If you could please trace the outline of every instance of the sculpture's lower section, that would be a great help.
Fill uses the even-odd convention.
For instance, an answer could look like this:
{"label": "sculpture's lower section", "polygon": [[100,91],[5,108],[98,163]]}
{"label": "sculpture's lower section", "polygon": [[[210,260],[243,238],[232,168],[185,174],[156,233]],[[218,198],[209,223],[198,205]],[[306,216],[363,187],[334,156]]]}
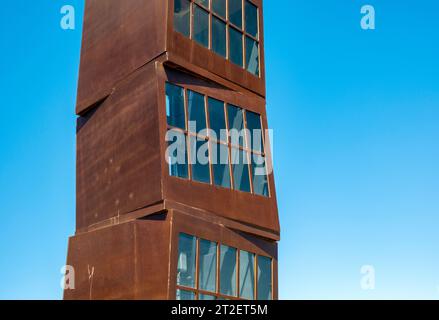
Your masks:
{"label": "sculpture's lower section", "polygon": [[160,214],[109,226],[79,234],[70,239],[67,263],[74,268],[74,289],[65,290],[64,299],[240,299],[278,299],[277,279],[277,242],[253,235],[249,231],[253,228],[233,222],[233,228],[224,223],[223,219],[201,214],[195,217],[196,211],[171,209]]}

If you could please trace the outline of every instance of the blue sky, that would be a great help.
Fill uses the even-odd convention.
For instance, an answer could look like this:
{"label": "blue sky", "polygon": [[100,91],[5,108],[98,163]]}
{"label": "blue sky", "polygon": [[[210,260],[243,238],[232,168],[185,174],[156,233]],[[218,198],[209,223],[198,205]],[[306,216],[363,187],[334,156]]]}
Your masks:
{"label": "blue sky", "polygon": [[[276,183],[282,230],[279,252],[280,297],[286,299],[390,299],[439,299],[439,234],[436,229],[439,224],[439,152],[438,148],[439,128],[439,41],[439,4],[432,0],[407,0],[402,2],[345,0],[265,1],[265,23],[268,114],[270,127],[274,130],[275,167]],[[75,231],[75,105],[82,21],[83,1],[74,0],[5,1],[0,12],[0,92],[2,98],[0,124],[0,198],[1,202],[0,265],[0,298],[57,299],[61,298],[60,267],[65,264],[68,238]],[[70,4],[76,8],[76,31],[64,31],[59,26],[61,5]],[[371,3],[376,9],[376,31],[365,31],[360,28],[360,7]],[[376,289],[368,291],[362,290],[360,268],[364,265],[373,265],[376,272]]]}

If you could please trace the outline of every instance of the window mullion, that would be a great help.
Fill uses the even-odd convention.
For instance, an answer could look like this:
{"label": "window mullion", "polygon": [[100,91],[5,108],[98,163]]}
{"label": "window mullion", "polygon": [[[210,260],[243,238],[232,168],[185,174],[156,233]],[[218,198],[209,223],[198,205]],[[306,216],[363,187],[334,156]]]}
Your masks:
{"label": "window mullion", "polygon": [[221,282],[220,275],[220,267],[221,251],[221,247],[220,243],[217,243],[217,253],[216,251],[217,256],[216,261],[217,265],[216,272],[216,290],[217,298],[220,293],[220,280]]}
{"label": "window mullion", "polygon": [[188,128],[189,115],[188,112],[188,96],[187,89],[184,89],[184,97],[185,127],[186,127],[185,132],[186,141],[187,155],[187,160],[186,158],[188,169],[188,174],[189,180],[192,180],[192,176],[191,151],[191,145],[190,136]]}
{"label": "window mullion", "polygon": [[256,255],[254,257],[254,292],[254,299],[257,300],[258,300],[258,257],[260,256]]}
{"label": "window mullion", "polygon": [[229,0],[226,0],[226,12],[225,16],[226,20],[226,34],[227,48],[226,53],[227,51],[227,60],[230,60],[230,41],[229,30],[230,26],[229,19]]}
{"label": "window mullion", "polygon": [[212,4],[212,0],[208,0],[209,18],[209,28],[210,46],[210,50],[212,50],[213,46],[213,26],[212,28],[213,20],[213,13]]}
{"label": "window mullion", "polygon": [[[245,112],[243,108],[243,122],[244,134],[244,146],[243,151],[247,159],[247,169],[249,174],[250,192],[250,193],[254,193],[253,179],[252,162],[252,155],[251,148],[249,139],[248,134],[249,136],[249,131],[247,128],[247,112]],[[245,161],[244,164],[245,166]]]}
{"label": "window mullion", "polygon": [[209,104],[209,97],[205,95],[205,106],[206,126],[207,131],[206,134],[206,140],[208,144],[208,156],[209,160],[210,180],[210,184],[214,186],[214,179],[212,151],[211,139],[209,134],[211,129],[210,119]]}
{"label": "window mullion", "polygon": [[200,258],[199,250],[200,244],[200,240],[197,236],[196,241],[196,282],[196,286],[197,294],[199,291],[199,287],[200,289],[199,282],[199,256]]}
{"label": "window mullion", "polygon": [[237,267],[236,274],[237,274],[236,279],[236,286],[237,296],[239,299],[241,295],[240,288],[240,251],[238,248],[236,251],[236,262],[237,260],[236,267]]}
{"label": "window mullion", "polygon": [[229,165],[230,178],[231,190],[234,190],[235,188],[233,171],[232,156],[232,147],[231,147],[229,131],[230,130],[229,125],[229,117],[228,112],[227,103],[224,102],[223,108],[224,107],[225,118],[226,132],[227,132],[226,139],[227,147],[228,151]]}

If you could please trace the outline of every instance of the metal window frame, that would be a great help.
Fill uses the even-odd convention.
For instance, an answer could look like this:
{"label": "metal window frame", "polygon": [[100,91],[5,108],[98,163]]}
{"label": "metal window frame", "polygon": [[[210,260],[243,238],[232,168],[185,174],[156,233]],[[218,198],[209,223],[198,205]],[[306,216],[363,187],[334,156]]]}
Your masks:
{"label": "metal window frame", "polygon": [[[254,270],[253,289],[254,300],[258,300],[258,257],[262,255],[247,250],[243,250],[236,247],[225,244],[218,241],[210,240],[183,232],[181,232],[196,238],[195,278],[195,287],[193,288],[176,284],[176,291],[181,290],[194,293],[195,300],[199,300],[200,294],[212,296],[217,299],[236,300],[245,301],[250,299],[240,297],[241,294],[240,289],[240,252],[244,251],[252,254],[253,266]],[[216,244],[216,277],[215,281],[216,287],[215,292],[212,292],[200,289],[200,284],[199,280],[200,272],[200,241],[202,240],[209,241]],[[223,244],[231,248],[235,249],[236,259],[236,296],[233,296],[222,294],[220,290],[220,263],[221,253],[220,249]],[[270,259],[271,263],[270,265],[271,269],[271,300],[274,296],[274,274],[273,270],[274,266],[274,261],[273,257],[263,256]],[[179,253],[177,250],[177,256]]]}
{"label": "metal window frame", "polygon": [[[181,132],[186,136],[186,140],[188,173],[188,180],[198,183],[202,183],[206,185],[215,186],[219,188],[225,187],[215,185],[214,179],[212,155],[212,143],[226,145],[229,152],[228,156],[229,160],[230,188],[225,188],[238,192],[250,193],[255,196],[259,196],[269,198],[271,197],[271,189],[267,171],[266,173],[268,189],[268,196],[262,195],[254,193],[253,176],[253,167],[251,157],[255,154],[261,156],[267,161],[265,135],[262,135],[263,151],[253,150],[249,140],[250,140],[247,123],[247,110],[244,108],[210,95],[204,94],[180,84],[175,84],[169,81],[165,81],[165,85],[170,84],[184,89],[184,103],[185,125],[185,129],[174,127],[167,123],[167,130],[175,130]],[[223,103],[225,124],[227,133],[227,142],[220,139],[214,139],[213,137],[202,135],[197,132],[194,133],[189,131],[188,123],[189,119],[188,109],[189,101],[189,97],[188,90],[203,96],[205,117],[206,125],[206,129],[211,129],[210,124],[210,115],[208,101],[212,98]],[[205,183],[193,180],[193,170],[191,161],[191,138],[205,140],[208,144],[210,183]],[[246,154],[247,158],[247,164],[250,187],[250,192],[241,191],[235,188],[233,171],[232,156],[232,152],[233,148],[238,149]],[[244,138],[244,146],[239,146],[231,143],[230,135],[228,105],[235,106],[241,110],[243,114],[243,129],[245,133]],[[251,111],[258,115],[262,131],[264,132],[264,127],[261,114]]]}

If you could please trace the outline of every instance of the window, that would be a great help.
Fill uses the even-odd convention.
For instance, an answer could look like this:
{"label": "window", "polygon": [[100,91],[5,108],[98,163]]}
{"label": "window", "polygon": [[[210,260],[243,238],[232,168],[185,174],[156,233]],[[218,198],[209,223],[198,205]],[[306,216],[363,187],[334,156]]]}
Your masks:
{"label": "window", "polygon": [[252,74],[258,77],[260,73],[259,44],[259,8],[249,0],[174,0],[174,27],[176,31],[193,40],[224,58],[243,68]]}
{"label": "window", "polygon": [[218,15],[223,18],[226,18],[226,0],[212,0],[212,11]]}
{"label": "window", "polygon": [[260,115],[242,108],[170,83],[166,83],[166,106],[168,130],[165,138],[168,143],[167,158],[169,165],[169,175],[219,187],[237,190],[261,196],[270,197],[269,188],[267,162],[264,145],[262,120]]}
{"label": "window", "polygon": [[195,294],[193,292],[189,291],[181,290],[177,290],[176,296],[176,300],[195,300]]}
{"label": "window", "polygon": [[227,246],[221,245],[220,276],[220,293],[225,295],[232,296],[236,296],[237,292],[236,284],[236,280],[237,274],[236,275],[237,257],[237,249]]}
{"label": "window", "polygon": [[257,154],[252,154],[252,180],[254,192],[256,194],[268,197],[269,195],[268,187],[267,172],[265,160],[265,157]]}
{"label": "window", "polygon": [[242,28],[242,0],[229,0],[229,21],[236,26],[240,28]]}
{"label": "window", "polygon": [[260,152],[264,152],[264,148],[262,126],[261,117],[259,114],[249,111],[246,112],[247,122],[247,127],[249,131],[250,136],[248,137],[250,142],[251,149]]}
{"label": "window", "polygon": [[200,4],[207,8],[209,8],[209,0],[195,0],[195,2]]}
{"label": "window", "polygon": [[217,259],[216,261],[217,253],[217,244],[213,242],[201,239],[200,241],[199,264],[199,278],[200,284],[199,289],[211,292],[216,292],[216,273]]}
{"label": "window", "polygon": [[242,67],[243,65],[243,58],[242,33],[231,27],[229,27],[229,40],[230,56],[230,60],[234,63]]}
{"label": "window", "polygon": [[167,121],[168,125],[179,128],[185,129],[185,122],[184,99],[184,89],[180,87],[167,83],[166,86],[166,105]]}
{"label": "window", "polygon": [[[229,165],[229,153],[227,144],[226,123],[224,108],[224,102],[211,98],[208,99],[209,111],[209,123],[211,131],[210,130],[211,148],[210,146],[213,172],[214,185],[226,188],[231,188],[231,183]],[[221,140],[224,143],[220,143]]]}
{"label": "window", "polygon": [[180,234],[179,239],[179,253],[178,257],[177,278],[177,285],[185,286],[186,287],[195,288],[196,280],[195,276],[196,266],[196,238],[192,236],[185,234]]}
{"label": "window", "polygon": [[247,111],[246,114],[247,127],[249,131],[250,137],[249,137],[251,149],[255,151],[262,152],[264,152],[263,139],[263,135],[261,119],[260,115],[253,112]]}
{"label": "window", "polygon": [[250,2],[249,1],[245,1],[245,26],[246,32],[255,38],[258,38],[258,8]]}
{"label": "window", "polygon": [[245,132],[243,131],[244,127],[244,121],[243,110],[233,105],[228,105],[229,132],[229,134],[231,137],[231,141],[232,145],[244,147]]}
{"label": "window", "polygon": [[259,75],[259,52],[258,43],[254,40],[251,38],[247,36],[246,39],[246,67],[249,72],[255,75]]}
{"label": "window", "polygon": [[189,131],[195,133],[206,129],[206,116],[204,96],[200,94],[190,90],[188,90],[188,109],[189,127]]}
{"label": "window", "polygon": [[209,98],[209,120],[211,129],[215,135],[214,140],[227,141],[226,128],[225,114],[224,109],[224,102],[217,100],[218,99]]}
{"label": "window", "polygon": [[193,30],[194,39],[200,44],[204,46],[205,47],[209,47],[209,15],[207,11],[198,6],[194,6]]}
{"label": "window", "polygon": [[240,297],[247,299],[254,300],[254,288],[255,284],[254,267],[254,263],[255,255],[249,252],[241,250],[240,253],[240,266],[239,270],[240,284]]}
{"label": "window", "polygon": [[272,261],[270,258],[262,256],[258,256],[257,260],[258,262],[258,295],[257,300],[272,300]]}
{"label": "window", "polygon": [[251,192],[250,186],[249,175],[248,160],[248,156],[247,152],[237,148],[232,147],[231,151],[232,163],[233,172],[234,186],[235,189],[245,192]]}
{"label": "window", "polygon": [[179,241],[176,300],[209,300],[252,299],[272,300],[272,258],[266,257],[232,247],[212,241],[195,237],[182,233],[179,237]]}
{"label": "window", "polygon": [[212,50],[219,55],[223,56],[225,59],[227,56],[226,33],[226,23],[224,23],[221,19],[214,17],[212,17]]}
{"label": "window", "polygon": [[227,145],[220,143],[211,143],[211,155],[213,171],[214,185],[225,188],[231,188],[231,183],[229,162],[229,150]]}
{"label": "window", "polygon": [[191,2],[188,0],[174,0],[174,29],[187,37],[191,36],[190,35],[190,8]]}
{"label": "window", "polygon": [[185,134],[179,131],[175,130],[170,130],[167,132],[168,148],[169,175],[181,178],[186,179],[188,178],[187,149],[187,143]]}
{"label": "window", "polygon": [[209,161],[208,142],[204,139],[197,136],[190,136],[190,146],[191,146],[190,150],[192,170],[192,180],[200,182],[210,184],[210,174]]}

